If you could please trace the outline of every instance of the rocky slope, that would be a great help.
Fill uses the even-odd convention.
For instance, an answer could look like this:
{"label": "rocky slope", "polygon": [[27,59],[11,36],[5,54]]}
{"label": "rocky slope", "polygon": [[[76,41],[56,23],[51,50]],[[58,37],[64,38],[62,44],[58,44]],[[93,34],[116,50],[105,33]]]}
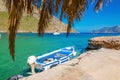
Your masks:
{"label": "rocky slope", "polygon": [[113,27],[105,27],[98,30],[93,30],[92,33],[120,33],[120,26],[115,26]]}
{"label": "rocky slope", "polygon": [[87,50],[93,50],[103,48],[101,47],[106,48],[113,49],[120,50],[120,36],[113,36],[109,37],[98,37],[90,39],[88,45]]}
{"label": "rocky slope", "polygon": [[[27,19],[26,14],[24,14],[24,17],[22,17],[18,30],[18,32],[37,32],[38,26],[38,21],[39,15],[37,11],[35,11],[33,15],[33,17]],[[48,27],[45,32],[48,33],[52,33],[58,31],[61,33],[66,33],[67,29],[67,25],[62,22],[55,17],[54,17],[52,18],[51,19],[49,23],[48,22]],[[0,20],[0,32],[7,32],[8,28],[7,26],[9,25],[5,24],[9,21],[7,21],[8,19],[8,15],[6,11],[7,11],[2,0],[0,0],[0,18],[4,19],[2,20]],[[76,32],[73,28],[71,31],[72,32]]]}

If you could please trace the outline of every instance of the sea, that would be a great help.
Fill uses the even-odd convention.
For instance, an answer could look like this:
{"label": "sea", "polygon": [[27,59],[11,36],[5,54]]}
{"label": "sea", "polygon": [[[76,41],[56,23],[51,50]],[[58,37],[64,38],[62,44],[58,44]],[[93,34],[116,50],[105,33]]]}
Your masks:
{"label": "sea", "polygon": [[15,40],[15,61],[13,61],[10,55],[9,48],[9,41],[8,34],[4,33],[1,33],[0,40],[0,80],[7,80],[9,77],[20,74],[20,75],[27,76],[29,75],[26,73],[30,72],[30,69],[28,65],[27,66],[27,61],[28,57],[32,55],[37,56],[42,55],[49,52],[62,48],[69,46],[74,46],[75,49],[77,53],[76,57],[73,58],[75,58],[82,54],[82,53],[86,51],[87,50],[85,50],[88,44],[88,41],[90,38],[102,36],[120,36],[120,32],[119,34],[112,34],[108,33],[104,34],[104,33],[99,34],[87,33],[70,33],[68,37],[67,38],[65,33],[61,33],[60,35],[54,35],[51,33],[45,33],[43,36],[39,37],[37,33],[18,33]]}

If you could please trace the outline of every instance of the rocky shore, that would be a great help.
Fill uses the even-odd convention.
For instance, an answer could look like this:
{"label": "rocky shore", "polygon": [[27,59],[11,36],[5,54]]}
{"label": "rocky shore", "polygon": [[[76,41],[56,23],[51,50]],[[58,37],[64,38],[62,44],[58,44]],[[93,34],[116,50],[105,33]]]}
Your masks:
{"label": "rocky shore", "polygon": [[109,37],[98,37],[90,39],[88,45],[87,50],[94,50],[98,49],[103,48],[113,49],[120,50],[120,36],[111,36]]}
{"label": "rocky shore", "polygon": [[[111,37],[99,37],[93,38],[89,40],[89,46],[88,44],[89,49],[98,49],[96,50],[91,50],[84,53],[77,58],[63,64],[57,66],[49,70],[39,73],[32,75],[31,76],[20,79],[21,80],[120,80],[120,48],[120,36],[113,36]],[[109,48],[111,49],[106,49]]]}
{"label": "rocky shore", "polygon": [[55,67],[49,70],[39,73],[32,75],[31,76],[20,79],[21,80],[120,80],[120,50],[115,50],[102,48],[98,50],[92,50],[84,53],[79,57],[70,61]]}
{"label": "rocky shore", "polygon": [[[120,45],[120,36],[114,36],[112,37],[99,37],[90,39],[88,48],[89,47],[91,49],[98,49],[96,50],[91,50],[84,53],[77,58],[63,64],[61,64],[49,70],[39,73],[32,75],[31,76],[20,79],[21,80],[120,80]],[[106,49],[109,48],[111,49]]]}

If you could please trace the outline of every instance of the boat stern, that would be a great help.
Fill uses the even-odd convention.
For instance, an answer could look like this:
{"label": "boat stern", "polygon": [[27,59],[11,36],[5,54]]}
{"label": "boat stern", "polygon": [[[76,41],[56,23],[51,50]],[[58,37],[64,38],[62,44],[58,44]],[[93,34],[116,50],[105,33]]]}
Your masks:
{"label": "boat stern", "polygon": [[27,63],[30,67],[31,69],[31,73],[34,74],[35,74],[35,70],[36,62],[36,57],[35,56],[32,56],[28,57]]}

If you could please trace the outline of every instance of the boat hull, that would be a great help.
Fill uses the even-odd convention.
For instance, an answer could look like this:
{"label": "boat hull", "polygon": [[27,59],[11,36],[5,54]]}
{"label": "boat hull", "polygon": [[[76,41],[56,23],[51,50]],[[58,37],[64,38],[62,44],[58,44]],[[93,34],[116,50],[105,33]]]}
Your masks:
{"label": "boat hull", "polygon": [[74,47],[64,47],[66,48],[62,48],[49,53],[43,54],[45,55],[39,56],[37,57],[35,62],[36,66],[35,65],[36,69],[37,69],[41,71],[42,70],[47,70],[53,67],[59,65],[57,64],[61,64],[70,60],[71,58],[72,60],[72,57],[76,55],[76,53],[74,49]]}

